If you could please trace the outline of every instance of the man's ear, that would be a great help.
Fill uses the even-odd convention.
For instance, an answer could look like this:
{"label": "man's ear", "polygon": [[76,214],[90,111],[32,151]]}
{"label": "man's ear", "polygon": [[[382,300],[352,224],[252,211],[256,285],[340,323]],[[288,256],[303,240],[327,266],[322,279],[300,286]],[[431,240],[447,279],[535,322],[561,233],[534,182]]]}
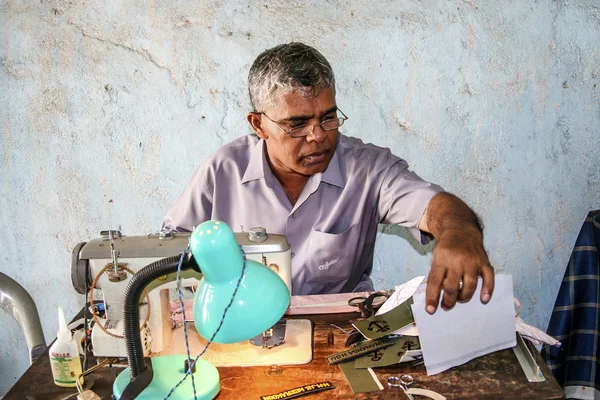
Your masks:
{"label": "man's ear", "polygon": [[261,114],[259,113],[251,112],[247,114],[247,119],[251,126],[255,132],[261,139],[265,140],[269,137],[265,130],[262,127],[262,121]]}

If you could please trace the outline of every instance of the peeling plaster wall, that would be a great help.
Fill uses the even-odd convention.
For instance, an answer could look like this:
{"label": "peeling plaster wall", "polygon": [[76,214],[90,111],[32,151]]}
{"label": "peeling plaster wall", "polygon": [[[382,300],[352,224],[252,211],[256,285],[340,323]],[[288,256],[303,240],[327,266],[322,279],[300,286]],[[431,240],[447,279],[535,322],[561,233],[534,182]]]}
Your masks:
{"label": "peeling plaster wall", "polygon": [[[463,197],[482,217],[486,225],[485,243],[496,270],[513,273],[515,292],[522,304],[524,320],[545,330],[571,249],[587,211],[600,207],[600,127],[600,6],[598,1],[378,1],[163,1],[30,1],[0,0],[0,177],[1,270],[20,282],[34,296],[48,342],[57,331],[56,306],[61,304],[71,316],[82,306],[83,297],[75,293],[70,282],[70,254],[75,243],[97,237],[101,229],[119,228],[126,234],[144,234],[159,229],[164,214],[184,187],[201,161],[220,146],[250,131],[244,117],[249,108],[245,78],[252,61],[263,50],[281,42],[302,41],[321,49],[336,71],[338,104],[350,118],[343,132],[391,148],[394,153],[405,158],[420,175]],[[373,276],[378,288],[387,288],[427,271],[432,249],[417,247],[401,228],[383,226],[377,242]],[[27,368],[26,348],[16,322],[0,311],[0,394],[5,392]]]}

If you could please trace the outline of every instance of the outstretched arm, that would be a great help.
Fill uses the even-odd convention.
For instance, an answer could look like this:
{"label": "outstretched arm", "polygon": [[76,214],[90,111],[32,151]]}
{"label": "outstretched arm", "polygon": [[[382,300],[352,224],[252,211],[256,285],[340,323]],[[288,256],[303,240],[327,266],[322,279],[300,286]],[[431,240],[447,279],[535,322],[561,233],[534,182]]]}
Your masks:
{"label": "outstretched arm", "polygon": [[483,303],[489,302],[494,288],[494,271],[483,246],[483,237],[482,230],[475,213],[459,198],[447,192],[442,192],[432,197],[419,225],[419,229],[432,235],[438,240],[433,252],[433,259],[428,279],[426,295],[426,310],[431,314],[436,311],[442,288],[445,292],[441,305],[444,310],[452,309],[457,301],[466,302],[470,300],[476,290],[478,277],[482,275],[483,283],[480,298]]}

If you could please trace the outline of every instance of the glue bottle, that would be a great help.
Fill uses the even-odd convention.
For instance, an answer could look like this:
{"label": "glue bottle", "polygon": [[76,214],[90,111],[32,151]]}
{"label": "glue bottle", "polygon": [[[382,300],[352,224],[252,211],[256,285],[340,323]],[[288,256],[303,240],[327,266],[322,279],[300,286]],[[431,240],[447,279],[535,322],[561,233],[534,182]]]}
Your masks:
{"label": "glue bottle", "polygon": [[[50,348],[50,362],[54,383],[59,386],[66,387],[76,387],[76,380],[82,373],[81,361],[79,355],[78,346],[70,331],[67,327],[62,307],[58,306],[58,312],[59,328],[56,340]],[[83,384],[83,378],[80,378],[80,384]]]}

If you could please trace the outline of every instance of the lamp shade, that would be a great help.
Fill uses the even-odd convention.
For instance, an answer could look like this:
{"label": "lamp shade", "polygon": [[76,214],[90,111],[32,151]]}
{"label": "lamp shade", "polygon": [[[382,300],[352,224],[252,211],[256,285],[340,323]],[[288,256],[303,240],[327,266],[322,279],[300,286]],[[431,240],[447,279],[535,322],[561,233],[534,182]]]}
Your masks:
{"label": "lamp shade", "polygon": [[[281,278],[274,272],[265,266],[252,260],[246,260],[246,266],[244,270],[244,256],[235,238],[234,234],[227,224],[213,220],[204,222],[195,229],[190,238],[190,249],[203,274],[194,301],[194,320],[198,331],[205,339],[209,340],[222,322],[221,327],[212,341],[219,343],[234,343],[252,338],[275,325],[288,308],[290,300],[289,290]],[[224,312],[231,301],[226,318],[222,321]],[[231,302],[236,286],[237,290],[234,300]],[[238,287],[237,285],[243,270],[244,272]]]}

